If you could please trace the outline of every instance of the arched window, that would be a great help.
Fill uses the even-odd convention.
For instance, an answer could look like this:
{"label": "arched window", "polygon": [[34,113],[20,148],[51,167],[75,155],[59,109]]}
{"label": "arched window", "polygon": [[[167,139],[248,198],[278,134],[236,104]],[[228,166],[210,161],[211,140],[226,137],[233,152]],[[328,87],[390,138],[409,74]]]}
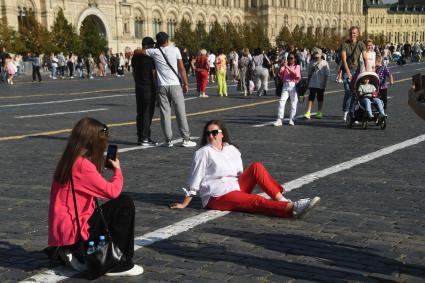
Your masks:
{"label": "arched window", "polygon": [[174,38],[177,22],[175,19],[176,18],[171,18],[167,19],[167,32],[171,40],[172,39]]}
{"label": "arched window", "polygon": [[140,39],[144,37],[144,20],[143,18],[139,16],[140,17],[136,17],[134,22],[135,36],[136,38]]}
{"label": "arched window", "polygon": [[156,34],[160,32],[161,26],[161,19],[159,18],[154,17],[153,19],[152,26],[153,35],[155,36]]}

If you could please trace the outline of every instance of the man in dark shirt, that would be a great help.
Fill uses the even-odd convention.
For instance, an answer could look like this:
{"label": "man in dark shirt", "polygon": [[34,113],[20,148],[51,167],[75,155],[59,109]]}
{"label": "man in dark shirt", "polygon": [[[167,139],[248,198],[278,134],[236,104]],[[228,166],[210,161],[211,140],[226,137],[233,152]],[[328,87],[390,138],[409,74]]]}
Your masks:
{"label": "man in dark shirt", "polygon": [[[151,134],[150,128],[155,109],[156,95],[156,88],[155,84],[156,78],[156,72],[154,62],[152,58],[144,54],[139,50],[135,50],[131,61],[131,65],[133,69],[133,75],[135,82],[137,110],[137,116],[136,120],[137,128],[138,144],[144,146],[155,146],[158,144],[150,138]],[[154,40],[150,37],[145,37],[142,41],[142,49],[154,48]]]}

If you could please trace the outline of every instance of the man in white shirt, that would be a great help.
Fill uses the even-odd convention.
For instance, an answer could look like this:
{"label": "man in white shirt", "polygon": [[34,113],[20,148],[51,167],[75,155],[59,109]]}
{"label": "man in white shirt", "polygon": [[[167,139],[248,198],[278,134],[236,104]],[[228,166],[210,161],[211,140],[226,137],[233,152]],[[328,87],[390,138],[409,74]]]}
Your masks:
{"label": "man in white shirt", "polygon": [[216,72],[215,69],[215,61],[216,57],[212,50],[210,50],[208,58],[208,61],[210,65],[210,69],[209,74],[210,74],[211,82],[214,83],[215,81]]}
{"label": "man in white shirt", "polygon": [[[163,32],[159,32],[156,36],[157,44],[157,48],[143,50],[147,55],[153,58],[156,67],[158,86],[158,94],[161,118],[161,126],[165,137],[165,141],[162,145],[166,147],[172,147],[171,106],[171,102],[173,103],[179,130],[183,140],[182,147],[193,147],[197,144],[190,140],[190,133],[187,121],[184,98],[184,94],[188,94],[188,83],[185,69],[183,63],[181,54],[178,48],[169,45],[169,37],[167,33]],[[183,87],[180,83],[180,76],[183,83]]]}

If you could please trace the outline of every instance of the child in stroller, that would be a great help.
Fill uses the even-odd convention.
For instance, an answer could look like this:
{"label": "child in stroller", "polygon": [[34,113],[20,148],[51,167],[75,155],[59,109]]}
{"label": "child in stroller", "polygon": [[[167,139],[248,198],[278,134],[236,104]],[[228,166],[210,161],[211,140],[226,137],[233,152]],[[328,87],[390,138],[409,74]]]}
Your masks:
{"label": "child in stroller", "polygon": [[[352,95],[353,105],[351,113],[347,117],[347,127],[351,128],[355,121],[362,121],[361,125],[363,129],[367,129],[369,121],[374,121],[381,129],[385,129],[387,116],[385,113],[382,100],[379,97],[379,93],[378,89],[379,85],[379,76],[374,72],[361,72],[358,76],[355,82],[354,87],[352,90]],[[375,107],[374,111],[372,111],[372,105]]]}

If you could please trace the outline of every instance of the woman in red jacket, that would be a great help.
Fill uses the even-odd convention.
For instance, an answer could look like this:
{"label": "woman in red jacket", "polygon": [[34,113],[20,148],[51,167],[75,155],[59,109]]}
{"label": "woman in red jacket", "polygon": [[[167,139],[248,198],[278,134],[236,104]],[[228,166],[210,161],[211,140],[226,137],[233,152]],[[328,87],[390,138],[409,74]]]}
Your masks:
{"label": "woman in red jacket", "polygon": [[[134,204],[131,198],[121,193],[123,185],[123,178],[119,160],[108,160],[112,165],[114,173],[110,181],[105,180],[101,174],[104,163],[103,155],[108,141],[108,127],[93,118],[83,118],[74,126],[67,145],[56,167],[51,188],[48,224],[49,228],[48,245],[56,247],[63,262],[69,266],[79,271],[84,270],[85,266],[78,254],[78,241],[97,240],[102,233],[102,226],[98,215],[95,211],[95,198],[101,198],[110,200],[101,206],[102,211],[114,242],[124,254],[128,260],[115,267],[105,275],[112,276],[133,276],[143,273],[143,267],[133,264],[132,259],[134,252],[134,223],[135,211]],[[71,179],[73,180],[81,232],[79,233],[77,223],[72,192]]]}

